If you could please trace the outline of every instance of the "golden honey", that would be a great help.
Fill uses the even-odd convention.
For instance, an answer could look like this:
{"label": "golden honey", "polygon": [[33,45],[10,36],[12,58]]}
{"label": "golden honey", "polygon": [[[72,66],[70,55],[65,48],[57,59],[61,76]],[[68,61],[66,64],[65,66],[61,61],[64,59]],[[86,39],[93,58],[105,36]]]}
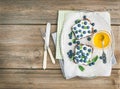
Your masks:
{"label": "golden honey", "polygon": [[[104,47],[104,48],[108,46],[109,45],[111,41],[109,33],[105,31],[100,31],[96,33],[95,33],[92,40],[93,41],[93,45],[98,48],[100,48]],[[104,40],[104,46],[102,43]],[[104,37],[104,39],[101,38]]]}

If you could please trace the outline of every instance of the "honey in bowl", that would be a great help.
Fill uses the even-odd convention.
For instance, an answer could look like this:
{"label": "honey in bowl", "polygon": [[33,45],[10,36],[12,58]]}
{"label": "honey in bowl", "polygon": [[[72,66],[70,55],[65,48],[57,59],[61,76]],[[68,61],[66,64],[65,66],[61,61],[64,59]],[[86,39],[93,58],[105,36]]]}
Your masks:
{"label": "honey in bowl", "polygon": [[[109,46],[109,45],[111,41],[109,33],[106,31],[98,31],[100,32],[95,33],[92,40],[93,41],[93,45],[98,48],[102,48],[103,46],[102,42],[104,41],[104,48],[108,46]],[[104,39],[103,40],[103,38],[104,38]]]}

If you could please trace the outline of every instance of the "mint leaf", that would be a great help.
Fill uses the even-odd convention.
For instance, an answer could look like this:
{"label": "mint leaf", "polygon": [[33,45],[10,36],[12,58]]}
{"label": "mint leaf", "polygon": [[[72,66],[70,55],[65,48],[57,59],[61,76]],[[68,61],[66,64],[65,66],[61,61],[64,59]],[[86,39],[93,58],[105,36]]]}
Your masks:
{"label": "mint leaf", "polygon": [[84,71],[85,70],[83,66],[80,65],[78,66],[81,71]]}
{"label": "mint leaf", "polygon": [[98,58],[98,55],[96,56],[92,59],[92,62],[96,62]]}

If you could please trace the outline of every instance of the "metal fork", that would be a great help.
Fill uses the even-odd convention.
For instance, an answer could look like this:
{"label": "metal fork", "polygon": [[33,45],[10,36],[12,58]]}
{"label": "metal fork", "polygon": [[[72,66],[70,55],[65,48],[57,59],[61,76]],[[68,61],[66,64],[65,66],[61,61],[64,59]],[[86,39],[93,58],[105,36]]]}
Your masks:
{"label": "metal fork", "polygon": [[[51,49],[48,47],[48,52],[50,56],[50,58],[53,64],[55,64],[55,60],[52,53]],[[41,35],[44,41],[45,41],[45,35],[46,37],[45,33],[44,33],[40,30]]]}

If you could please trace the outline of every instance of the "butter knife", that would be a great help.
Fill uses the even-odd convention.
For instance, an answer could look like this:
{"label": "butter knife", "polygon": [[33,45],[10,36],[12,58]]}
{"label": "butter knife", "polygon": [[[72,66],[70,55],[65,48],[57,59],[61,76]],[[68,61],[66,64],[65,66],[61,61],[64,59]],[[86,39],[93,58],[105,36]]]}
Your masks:
{"label": "butter knife", "polygon": [[47,23],[46,30],[45,36],[46,34],[45,39],[44,52],[43,67],[44,71],[45,70],[47,66],[47,51],[49,44],[50,32],[51,24],[49,23]]}

